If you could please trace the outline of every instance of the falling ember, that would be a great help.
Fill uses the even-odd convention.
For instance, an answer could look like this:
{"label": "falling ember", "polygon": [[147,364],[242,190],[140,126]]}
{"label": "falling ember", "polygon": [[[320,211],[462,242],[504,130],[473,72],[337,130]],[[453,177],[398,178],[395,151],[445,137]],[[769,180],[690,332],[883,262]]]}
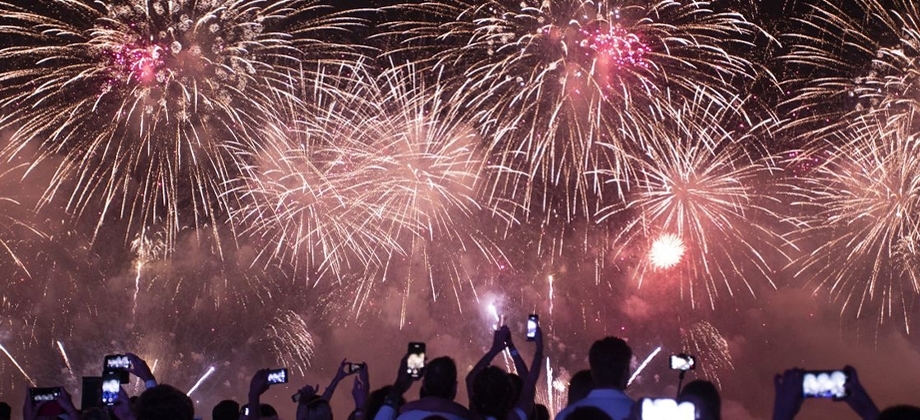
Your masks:
{"label": "falling ember", "polygon": [[650,262],[653,267],[660,269],[668,269],[679,263],[685,252],[685,246],[683,240],[674,234],[668,233],[660,235],[653,243],[649,255]]}

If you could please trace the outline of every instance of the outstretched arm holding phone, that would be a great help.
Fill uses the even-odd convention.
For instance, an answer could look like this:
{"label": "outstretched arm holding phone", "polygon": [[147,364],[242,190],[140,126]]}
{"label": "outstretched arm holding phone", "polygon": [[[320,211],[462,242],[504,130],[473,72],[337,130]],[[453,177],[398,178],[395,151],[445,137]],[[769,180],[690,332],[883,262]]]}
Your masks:
{"label": "outstretched arm holding phone", "polygon": [[542,330],[538,325],[534,337],[535,349],[533,359],[527,374],[524,378],[523,385],[519,399],[516,403],[516,409],[525,416],[519,420],[525,420],[531,416],[531,412],[534,407],[534,401],[536,393],[536,387],[541,371],[543,360],[544,344]]}
{"label": "outstretched arm holding phone", "polygon": [[471,370],[466,377],[467,395],[473,395],[473,384],[477,375],[490,365],[492,361],[497,355],[503,351],[510,336],[510,329],[506,326],[502,326],[493,332],[493,343],[490,348],[476,364]]}

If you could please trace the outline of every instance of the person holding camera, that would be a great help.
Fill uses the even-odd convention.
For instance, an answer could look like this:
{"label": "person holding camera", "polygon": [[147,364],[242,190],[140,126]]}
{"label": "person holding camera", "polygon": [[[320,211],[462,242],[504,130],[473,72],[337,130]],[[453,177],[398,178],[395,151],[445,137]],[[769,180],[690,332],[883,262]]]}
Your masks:
{"label": "person holding camera", "polygon": [[[536,383],[541,372],[543,353],[543,342],[542,331],[538,326],[534,326],[532,339],[535,344],[534,358],[529,368],[524,363],[520,355],[513,345],[510,329],[505,325],[494,332],[492,346],[474,367],[466,378],[470,397],[470,409],[476,414],[487,419],[528,420],[534,411],[534,399],[536,391]],[[499,367],[489,365],[494,358],[506,348],[509,348],[516,367],[523,377],[520,392],[516,391],[510,375]]]}
{"label": "person holding camera", "polygon": [[[841,371],[830,372],[829,377],[840,372],[845,379],[842,383],[843,392],[839,393],[835,388],[841,388],[828,381],[811,380],[806,376],[821,377],[819,372],[810,372],[797,368],[786,370],[782,375],[778,374],[774,377],[775,393],[773,420],[792,420],[797,415],[806,396],[810,397],[829,398],[846,402],[848,406],[864,420],[875,420],[879,418],[879,410],[859,381],[856,370],[851,366],[847,366]],[[829,382],[826,390],[816,389],[809,389],[807,393],[804,388],[807,379],[809,383],[809,388],[812,388],[811,382]]]}
{"label": "person holding camera", "polygon": [[384,401],[384,405],[378,411],[373,420],[420,420],[433,416],[439,416],[449,420],[475,420],[473,414],[465,407],[454,401],[457,391],[457,369],[454,360],[447,356],[443,356],[427,362],[426,366],[421,370],[422,382],[419,399],[400,405],[400,401],[416,379],[412,374],[413,370],[409,368],[409,359],[414,354],[408,353],[401,360],[396,380]]}
{"label": "person holding camera", "polygon": [[629,418],[633,406],[635,402],[624,393],[629,377],[629,366],[632,355],[631,349],[625,341],[616,337],[607,337],[593,343],[589,352],[589,364],[594,382],[594,389],[584,398],[579,401],[571,403],[556,416],[556,420],[564,420],[575,410],[580,407],[589,406],[599,408],[614,420],[621,420]]}

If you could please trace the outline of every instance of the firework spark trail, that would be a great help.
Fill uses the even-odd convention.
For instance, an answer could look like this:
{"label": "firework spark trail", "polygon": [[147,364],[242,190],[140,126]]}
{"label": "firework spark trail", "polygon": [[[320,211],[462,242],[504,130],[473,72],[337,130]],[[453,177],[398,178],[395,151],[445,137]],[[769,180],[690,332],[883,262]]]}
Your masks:
{"label": "firework spark trail", "polygon": [[25,371],[12,355],[6,348],[6,347],[0,344],[0,349],[6,354],[9,359],[18,369],[22,374],[30,383],[33,387],[37,386],[35,382]]}
{"label": "firework spark trail", "polygon": [[214,366],[210,366],[206,372],[201,376],[190,390],[185,394],[190,397],[194,392],[210,375],[214,373],[216,369]]}
{"label": "firework spark trail", "polygon": [[707,321],[700,321],[693,324],[686,330],[681,329],[681,337],[682,347],[700,358],[700,370],[705,378],[711,381],[721,388],[720,373],[734,369],[731,353],[727,341],[721,334],[719,330]]}
{"label": "firework spark trail", "polygon": [[[680,270],[680,291],[695,307],[706,299],[712,308],[721,289],[733,297],[736,289],[743,289],[756,296],[751,280],[762,279],[774,289],[773,277],[776,271],[767,260],[773,256],[788,260],[783,247],[789,244],[775,227],[783,223],[783,216],[769,207],[779,202],[777,195],[768,193],[766,182],[778,171],[771,157],[761,158],[756,148],[759,143],[746,132],[735,133],[722,128],[726,111],[721,104],[703,100],[671,110],[668,119],[657,127],[659,134],[643,155],[635,157],[636,177],[631,180],[612,178],[612,182],[621,182],[629,188],[624,201],[602,209],[598,221],[610,220],[623,223],[623,228],[611,238],[612,247],[618,256],[632,248],[642,249],[644,255],[659,256],[650,252],[662,233],[673,235],[683,243],[683,258],[668,270]],[[637,274],[641,283],[667,270],[652,270],[660,261],[641,258]],[[758,274],[738,276],[737,272],[750,272]]]}
{"label": "firework spark trail", "polygon": [[811,140],[832,136],[861,118],[884,118],[892,122],[913,120],[919,109],[917,82],[920,78],[920,4],[907,0],[882,1],[878,0],[854,0],[850,6],[844,6],[833,0],[816,0],[809,3],[805,14],[792,20],[797,26],[783,37],[784,44],[789,45],[790,52],[781,58],[791,77],[783,82],[785,91],[790,92],[789,99],[780,105],[786,108],[790,118],[786,126],[799,136]]}
{"label": "firework spark trail", "polygon": [[805,210],[798,221],[802,228],[795,232],[795,240],[812,251],[793,262],[796,276],[816,285],[816,292],[825,289],[832,299],[841,303],[841,315],[853,309],[857,318],[871,311],[875,311],[876,322],[880,324],[900,312],[899,317],[909,332],[913,303],[920,292],[920,202],[920,143],[916,131],[903,122],[884,118],[868,118],[855,122],[849,130],[838,132],[839,138],[795,156],[792,163],[807,162],[811,168],[805,175],[789,180],[798,199],[792,205]]}
{"label": "firework spark trail", "polygon": [[707,1],[684,2],[662,1],[620,7],[620,2],[583,0],[499,2],[493,1],[451,0],[394,6],[400,12],[415,11],[432,19],[389,22],[390,36],[405,40],[405,47],[387,54],[414,57],[417,65],[432,68],[435,75],[443,71],[454,93],[450,100],[466,113],[472,113],[496,155],[493,166],[497,171],[489,193],[494,200],[512,202],[509,213],[540,211],[547,215],[560,213],[569,219],[577,215],[593,216],[607,189],[598,175],[599,170],[611,171],[624,178],[630,171],[628,157],[651,139],[642,128],[656,123],[664,98],[689,99],[701,94],[726,106],[742,90],[736,82],[752,79],[763,71],[736,52],[747,50],[761,30],[739,14],[719,12]]}
{"label": "firework spark trail", "polygon": [[258,127],[273,118],[275,96],[282,95],[287,74],[304,64],[309,68],[345,64],[350,48],[323,40],[358,23],[333,13],[313,0],[240,1],[143,0],[137,1],[37,0],[25,6],[0,1],[0,35],[15,41],[0,48],[0,105],[10,111],[0,119],[0,126],[14,132],[4,155],[12,161],[36,144],[40,146],[36,162],[60,162],[44,194],[44,204],[62,195],[76,219],[98,214],[97,233],[112,219],[126,220],[130,228],[125,240],[150,226],[167,225],[169,243],[184,226],[200,227],[216,236],[216,227],[225,223],[224,212],[239,205],[225,190],[225,182],[238,176],[238,163],[227,147],[259,148]]}
{"label": "firework spark trail", "polygon": [[644,369],[653,358],[661,351],[662,347],[659,346],[642,362],[633,374],[629,379],[627,385],[631,384],[634,380]]}
{"label": "firework spark trail", "polygon": [[69,358],[65,350],[62,342],[60,341],[56,341],[56,343],[59,349],[61,355],[69,372],[71,373],[71,375],[75,377],[71,363]]}

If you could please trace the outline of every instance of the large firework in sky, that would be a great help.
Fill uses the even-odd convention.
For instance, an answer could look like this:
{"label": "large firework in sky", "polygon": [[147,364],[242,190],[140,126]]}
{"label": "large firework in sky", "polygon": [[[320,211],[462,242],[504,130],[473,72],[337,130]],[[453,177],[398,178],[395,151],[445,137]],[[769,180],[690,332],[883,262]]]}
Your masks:
{"label": "large firework in sky", "polygon": [[[46,201],[65,196],[70,211],[79,218],[97,218],[99,230],[111,219],[130,219],[129,239],[153,225],[166,224],[170,240],[183,227],[215,226],[224,222],[227,208],[239,207],[224,191],[224,182],[239,175],[238,165],[225,147],[232,144],[249,149],[259,147],[258,128],[272,118],[274,103],[291,72],[342,63],[347,49],[322,39],[337,31],[344,31],[355,21],[334,15],[315,1],[295,0],[273,2],[204,0],[174,1],[159,0],[98,2],[70,0],[31,2],[27,5],[0,2],[2,44],[0,74],[0,127],[13,131],[5,156],[15,156],[39,143],[38,160],[60,159],[59,167],[46,191]],[[296,48],[306,42],[310,49]]]}

